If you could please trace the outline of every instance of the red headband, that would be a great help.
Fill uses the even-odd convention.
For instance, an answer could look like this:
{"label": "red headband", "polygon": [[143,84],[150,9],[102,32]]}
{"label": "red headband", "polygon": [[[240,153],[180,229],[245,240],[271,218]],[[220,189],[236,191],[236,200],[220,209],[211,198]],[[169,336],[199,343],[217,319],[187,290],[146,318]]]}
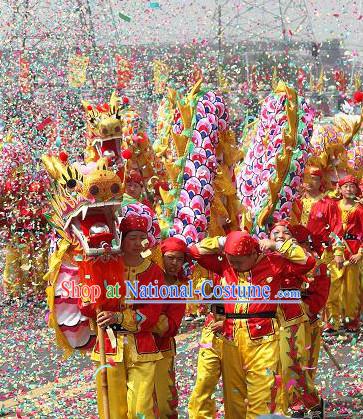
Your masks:
{"label": "red headband", "polygon": [[359,190],[359,183],[357,178],[352,175],[348,175],[343,178],[339,180],[338,184],[340,187],[348,183],[354,183]]}
{"label": "red headband", "polygon": [[259,243],[251,236],[247,233],[243,231],[231,231],[227,236],[226,242],[224,248],[225,253],[234,256],[244,256],[252,254],[254,251],[258,252],[260,251],[259,247]]}
{"label": "red headband", "polygon": [[292,226],[288,221],[284,220],[281,220],[277,222],[272,226],[271,231],[272,232],[276,227],[281,226],[286,227],[290,232],[292,235]]}
{"label": "red headband", "polygon": [[189,253],[189,249],[184,241],[178,238],[174,237],[170,237],[162,241],[160,247],[161,245],[161,251],[163,255],[167,252],[176,251],[177,251],[181,252],[185,254]]}

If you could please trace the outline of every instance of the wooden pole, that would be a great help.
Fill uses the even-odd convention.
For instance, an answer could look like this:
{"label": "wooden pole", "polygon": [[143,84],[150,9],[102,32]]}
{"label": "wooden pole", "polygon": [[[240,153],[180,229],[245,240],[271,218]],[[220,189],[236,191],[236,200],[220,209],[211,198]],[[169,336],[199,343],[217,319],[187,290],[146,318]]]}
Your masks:
{"label": "wooden pole", "polygon": [[330,350],[329,346],[324,342],[322,342],[323,347],[328,356],[331,360],[335,366],[340,372],[342,368],[341,367],[334,356],[333,355]]}
{"label": "wooden pole", "polygon": [[[101,378],[101,383],[104,417],[106,419],[110,419],[110,410],[108,392],[107,372],[107,368],[105,367],[100,370]],[[105,334],[104,329],[97,325],[98,333],[98,337],[100,353],[100,360],[101,366],[106,366],[106,359],[104,339]],[[102,311],[97,308],[97,315]]]}

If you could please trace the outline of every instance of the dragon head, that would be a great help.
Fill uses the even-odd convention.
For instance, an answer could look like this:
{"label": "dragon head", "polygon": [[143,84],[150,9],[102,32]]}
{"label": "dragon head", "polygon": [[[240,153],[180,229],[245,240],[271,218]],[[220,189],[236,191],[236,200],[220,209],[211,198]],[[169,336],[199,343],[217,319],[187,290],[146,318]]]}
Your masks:
{"label": "dragon head", "polygon": [[337,182],[340,177],[345,175],[349,169],[349,158],[348,151],[355,137],[359,132],[362,123],[363,115],[353,115],[337,114],[332,121],[315,127],[311,142],[313,153],[308,162],[309,166],[318,168],[325,171],[327,179],[333,184]]}
{"label": "dragon head", "polygon": [[100,158],[107,158],[111,165],[115,165],[118,169],[123,168],[123,173],[135,169],[139,171],[144,179],[147,179],[158,174],[163,171],[162,165],[153,151],[149,140],[141,116],[129,105],[129,99],[125,97],[119,98],[115,92],[111,96],[109,103],[95,106],[86,101],[82,101],[83,106],[86,113],[87,121],[88,142],[87,153],[89,161],[95,161]]}
{"label": "dragon head", "polygon": [[86,254],[90,256],[108,253],[118,253],[120,249],[120,235],[118,230],[117,211],[120,207],[123,187],[120,179],[117,174],[107,168],[107,159],[101,159],[96,163],[92,163],[87,166],[76,164],[71,165],[63,162],[56,156],[43,156],[42,160],[48,173],[53,180],[50,201],[53,211],[49,221],[56,228],[60,235],[76,246],[81,247]]}

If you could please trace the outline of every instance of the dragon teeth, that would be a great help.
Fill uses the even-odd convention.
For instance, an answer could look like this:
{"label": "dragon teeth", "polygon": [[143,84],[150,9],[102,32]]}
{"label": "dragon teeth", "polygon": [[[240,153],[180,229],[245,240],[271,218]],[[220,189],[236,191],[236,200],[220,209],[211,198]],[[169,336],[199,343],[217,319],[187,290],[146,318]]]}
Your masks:
{"label": "dragon teeth", "polygon": [[88,207],[87,209],[87,207],[83,207],[81,213],[82,211],[82,221],[84,220],[87,214]]}

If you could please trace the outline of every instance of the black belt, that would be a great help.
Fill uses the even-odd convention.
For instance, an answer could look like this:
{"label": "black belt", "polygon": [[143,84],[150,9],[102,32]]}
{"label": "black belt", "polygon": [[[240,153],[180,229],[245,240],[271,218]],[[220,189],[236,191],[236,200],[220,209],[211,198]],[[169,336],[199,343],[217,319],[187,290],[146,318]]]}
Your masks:
{"label": "black belt", "polygon": [[294,292],[298,291],[296,292],[301,292],[301,289],[293,289],[285,288],[281,288],[280,291],[296,291]]}
{"label": "black belt", "polygon": [[128,331],[128,330],[123,328],[122,325],[118,324],[114,323],[116,324],[111,324],[110,327],[114,332],[129,334],[133,332]]}
{"label": "black belt", "polygon": [[261,318],[274,318],[276,317],[276,313],[274,312],[262,312],[258,313],[226,313],[226,318],[229,319],[242,319]]}
{"label": "black belt", "polygon": [[349,234],[345,234],[344,237],[345,240],[356,240],[358,239],[356,235]]}

